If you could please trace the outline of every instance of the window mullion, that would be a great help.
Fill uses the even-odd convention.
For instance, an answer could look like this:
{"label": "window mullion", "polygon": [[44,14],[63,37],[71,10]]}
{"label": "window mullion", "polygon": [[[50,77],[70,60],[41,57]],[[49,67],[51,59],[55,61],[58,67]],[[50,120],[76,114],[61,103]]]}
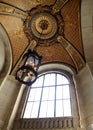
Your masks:
{"label": "window mullion", "polygon": [[69,88],[70,100],[69,98],[70,102],[71,114],[72,116],[72,103],[71,92],[71,83],[69,83]]}
{"label": "window mullion", "polygon": [[64,86],[62,84],[62,109],[63,111],[62,112],[64,117],[64,104],[63,93],[63,88]]}
{"label": "window mullion", "polygon": [[57,74],[55,72],[55,93],[54,106],[54,117],[56,117],[56,93],[57,81]]}
{"label": "window mullion", "polygon": [[44,84],[45,76],[44,74],[43,79],[42,88],[40,100],[38,112],[38,119],[39,117],[40,111],[41,103],[43,92]]}

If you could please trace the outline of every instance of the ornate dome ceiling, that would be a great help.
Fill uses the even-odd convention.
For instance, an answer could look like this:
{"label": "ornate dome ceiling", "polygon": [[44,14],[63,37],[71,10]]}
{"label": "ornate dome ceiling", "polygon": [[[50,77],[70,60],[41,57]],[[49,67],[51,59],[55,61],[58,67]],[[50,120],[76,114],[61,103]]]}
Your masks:
{"label": "ornate dome ceiling", "polygon": [[13,55],[13,60],[12,71],[14,67],[15,67],[24,51],[29,47],[31,48],[31,46],[29,46],[30,42],[34,40],[37,44],[37,46],[36,50],[39,54],[43,56],[42,62],[43,63],[41,64],[54,62],[55,63],[62,63],[67,65],[75,69],[76,72],[80,71],[84,66],[85,64],[85,58],[82,43],[81,31],[80,24],[80,0],[41,0],[43,1],[37,0],[27,0],[29,1],[23,0],[14,1],[10,0],[2,0],[0,3],[0,21],[6,30],[9,36],[11,43]]}

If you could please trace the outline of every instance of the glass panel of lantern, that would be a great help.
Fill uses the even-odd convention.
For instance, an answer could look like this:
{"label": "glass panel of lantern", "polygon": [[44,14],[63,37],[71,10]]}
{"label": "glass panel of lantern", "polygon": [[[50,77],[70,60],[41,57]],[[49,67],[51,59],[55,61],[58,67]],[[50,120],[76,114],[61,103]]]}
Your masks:
{"label": "glass panel of lantern", "polygon": [[37,76],[37,71],[40,64],[40,62],[42,58],[42,56],[39,56],[35,51],[31,51],[30,48],[27,53],[24,54],[22,61],[21,67],[17,70],[16,75],[16,79],[22,83],[28,85],[30,85],[36,80]]}

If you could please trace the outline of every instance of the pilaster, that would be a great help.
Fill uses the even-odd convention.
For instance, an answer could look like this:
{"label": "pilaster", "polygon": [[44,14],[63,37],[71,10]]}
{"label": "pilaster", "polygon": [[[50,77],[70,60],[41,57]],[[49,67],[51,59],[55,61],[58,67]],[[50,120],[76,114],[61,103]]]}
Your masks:
{"label": "pilaster", "polygon": [[15,102],[17,98],[20,88],[20,83],[18,81],[17,82],[13,76],[8,76],[7,78],[1,86],[0,89],[0,129],[3,129],[7,127],[9,120],[10,117],[13,109],[14,107]]}

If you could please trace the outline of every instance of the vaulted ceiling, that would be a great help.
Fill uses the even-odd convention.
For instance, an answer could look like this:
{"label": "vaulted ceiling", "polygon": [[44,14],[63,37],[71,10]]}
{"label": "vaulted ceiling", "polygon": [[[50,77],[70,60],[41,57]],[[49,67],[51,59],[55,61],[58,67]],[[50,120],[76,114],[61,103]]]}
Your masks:
{"label": "vaulted ceiling", "polygon": [[20,0],[16,1],[10,0],[1,0],[0,3],[0,22],[4,27],[5,28],[10,39],[13,55],[13,61],[12,70],[16,64],[20,58],[20,57],[24,52],[27,48],[32,48],[31,43],[32,45],[35,41],[37,44],[36,50],[41,56],[42,54],[43,58],[41,64],[54,62],[66,64],[72,68],[77,72],[81,70],[84,67],[85,63],[85,59],[82,41],[80,20],[81,20],[80,16],[80,12],[81,2],[80,0]]}

